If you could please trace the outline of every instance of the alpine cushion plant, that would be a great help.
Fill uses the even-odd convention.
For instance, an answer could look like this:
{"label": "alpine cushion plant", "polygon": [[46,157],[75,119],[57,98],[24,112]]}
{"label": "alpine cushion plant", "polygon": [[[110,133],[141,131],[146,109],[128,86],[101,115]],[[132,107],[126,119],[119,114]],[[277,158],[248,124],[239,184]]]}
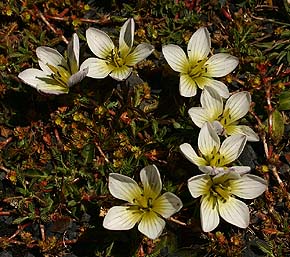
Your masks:
{"label": "alpine cushion plant", "polygon": [[198,139],[198,148],[201,153],[201,156],[197,155],[197,154],[190,144],[184,143],[180,145],[180,149],[184,156],[191,162],[198,166],[199,169],[205,173],[212,175],[218,174],[220,172],[229,172],[234,170],[240,172],[245,172],[250,170],[250,167],[246,166],[233,166],[229,168],[227,166],[234,161],[239,157],[243,150],[247,140],[245,135],[233,135],[226,138],[221,145],[220,139],[217,133],[210,123],[206,122],[202,127],[199,134]]}
{"label": "alpine cushion plant", "polygon": [[249,127],[245,125],[237,125],[238,121],[247,114],[250,108],[251,100],[250,93],[245,91],[236,93],[230,96],[227,100],[225,106],[224,106],[222,97],[217,93],[215,89],[206,86],[203,91],[200,98],[201,107],[193,107],[189,109],[188,113],[192,120],[197,126],[201,128],[205,122],[209,121],[215,128],[219,135],[231,135],[242,134],[246,135],[248,141],[259,141],[259,138],[255,132]]}
{"label": "alpine cushion plant", "polygon": [[140,176],[143,187],[142,188],[131,178],[121,174],[113,173],[109,174],[109,190],[112,195],[117,198],[128,202],[129,204],[122,206],[115,206],[110,209],[104,219],[103,224],[104,227],[110,230],[128,230],[133,228],[139,221],[138,230],[149,238],[151,239],[155,239],[160,236],[165,226],[165,222],[163,218],[168,218],[178,211],[182,208],[182,201],[175,195],[173,193],[167,192],[161,195],[162,184],[159,172],[156,166],[151,165],[141,169]]}
{"label": "alpine cushion plant", "polygon": [[39,60],[38,62],[41,69],[30,68],[25,70],[21,72],[18,76],[23,82],[31,86],[44,93],[57,95],[64,94],[69,92],[69,88],[82,80],[86,76],[88,72],[88,68],[80,69],[79,71],[79,39],[77,34],[73,34],[72,40],[69,42],[67,50],[67,59],[62,56],[58,51],[52,48],[43,46],[36,48],[36,54]]}
{"label": "alpine cushion plant", "polygon": [[235,197],[236,196],[245,199],[252,199],[257,197],[263,193],[266,190],[267,184],[265,180],[257,176],[248,174],[240,174],[234,170],[226,173],[222,172],[215,176],[211,176],[206,174],[198,175],[193,177],[188,180],[188,187],[191,194],[194,198],[201,197],[200,215],[201,219],[201,225],[204,232],[208,232],[214,230],[218,225],[220,221],[219,216],[221,216],[225,221],[241,228],[246,228],[249,224],[249,209],[245,203]]}
{"label": "alpine cushion plant", "polygon": [[89,58],[82,63],[81,68],[83,69],[88,67],[89,69],[87,76],[98,79],[107,77],[109,75],[114,79],[120,81],[125,80],[131,73],[134,65],[146,58],[154,51],[154,47],[152,45],[145,43],[140,44],[133,50],[134,37],[135,25],[134,20],[131,18],[125,22],[120,31],[119,42],[119,47],[116,47],[112,40],[105,32],[95,28],[91,28],[87,29],[86,34],[87,42],[90,49],[95,54],[97,58]]}
{"label": "alpine cushion plant", "polygon": [[173,70],[180,73],[180,77],[179,90],[181,95],[187,97],[191,97],[196,95],[197,87],[203,90],[205,86],[213,87],[223,98],[229,98],[229,91],[227,87],[223,82],[213,79],[215,77],[222,77],[233,71],[238,66],[238,58],[226,53],[219,53],[207,58],[210,52],[211,44],[210,35],[206,27],[202,27],[195,32],[190,39],[187,48],[187,56],[181,47],[173,44],[166,45],[162,47],[163,54],[166,60]]}

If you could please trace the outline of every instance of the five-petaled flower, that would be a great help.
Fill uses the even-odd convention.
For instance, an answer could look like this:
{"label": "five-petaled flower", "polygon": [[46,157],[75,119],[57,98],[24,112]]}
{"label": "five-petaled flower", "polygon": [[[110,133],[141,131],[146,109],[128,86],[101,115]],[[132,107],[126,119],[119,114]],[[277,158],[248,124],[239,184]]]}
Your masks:
{"label": "five-petaled flower", "polygon": [[257,176],[248,174],[239,173],[235,171],[231,171],[226,173],[222,172],[215,176],[211,176],[206,174],[198,175],[193,177],[188,180],[188,187],[191,194],[194,198],[201,196],[201,204],[200,208],[201,224],[203,231],[208,232],[214,230],[218,225],[220,220],[219,216],[229,223],[242,228],[246,228],[249,224],[249,209],[245,203],[234,197],[234,195],[240,198],[251,199],[258,197],[260,195],[266,190],[267,184],[265,180]]}
{"label": "five-petaled flower", "polygon": [[251,98],[250,93],[245,91],[236,93],[231,96],[226,102],[225,106],[223,108],[223,100],[221,96],[212,88],[206,86],[203,91],[200,99],[201,107],[194,107],[190,108],[188,112],[192,120],[197,126],[201,128],[205,122],[210,121],[216,130],[219,135],[231,135],[242,134],[246,135],[248,141],[259,141],[259,138],[255,132],[249,127],[245,125],[237,125],[239,119],[245,116],[249,110],[251,102]]}
{"label": "five-petaled flower", "polygon": [[197,88],[204,89],[205,86],[213,87],[224,98],[229,98],[229,90],[225,84],[217,80],[213,79],[213,77],[222,77],[228,74],[234,70],[238,64],[238,59],[230,54],[220,53],[214,55],[208,58],[211,46],[210,34],[206,28],[202,27],[194,33],[189,41],[187,49],[188,58],[182,48],[176,45],[171,44],[163,46],[162,49],[163,54],[166,60],[173,70],[180,73],[179,91],[182,96],[189,97],[195,96]]}
{"label": "five-petaled flower", "polygon": [[141,188],[134,180],[127,176],[115,173],[111,173],[109,176],[109,191],[116,198],[129,202],[129,204],[124,206],[115,206],[110,209],[104,219],[103,224],[104,227],[111,230],[127,230],[133,228],[135,224],[139,222],[138,228],[141,233],[152,239],[155,239],[160,236],[165,226],[165,222],[163,218],[168,218],[178,211],[182,208],[182,202],[177,196],[172,193],[168,192],[165,193],[160,196],[162,184],[158,169],[153,164],[142,169],[140,173],[140,176],[143,187]]}
{"label": "five-petaled flower", "polygon": [[36,48],[36,54],[39,60],[39,65],[41,69],[30,68],[25,70],[21,72],[18,76],[22,81],[31,86],[44,93],[51,94],[64,94],[69,92],[69,88],[75,84],[81,81],[88,73],[88,69],[79,69],[79,39],[77,35],[78,34],[74,34],[71,41],[69,42],[67,52],[67,60],[56,50],[52,48],[43,46]]}
{"label": "five-petaled flower", "polygon": [[87,43],[92,52],[96,55],[97,58],[89,58],[82,63],[81,68],[89,67],[88,77],[96,78],[98,79],[107,77],[109,75],[114,79],[120,81],[124,80],[131,74],[133,66],[147,57],[154,51],[154,47],[152,45],[145,43],[140,44],[133,50],[135,24],[133,18],[127,20],[123,26],[121,27],[119,39],[119,47],[116,47],[110,37],[103,31],[93,28],[89,28],[86,32]]}
{"label": "five-petaled flower", "polygon": [[218,174],[220,172],[229,172],[234,170],[238,172],[242,172],[249,171],[251,167],[245,166],[235,166],[228,168],[227,166],[234,161],[239,157],[243,150],[247,140],[245,135],[234,135],[227,137],[220,145],[220,139],[215,130],[209,122],[206,122],[202,127],[199,134],[198,139],[198,146],[201,156],[198,156],[197,154],[190,144],[184,143],[180,146],[180,150],[188,160],[197,165],[199,169],[205,173],[212,175]]}

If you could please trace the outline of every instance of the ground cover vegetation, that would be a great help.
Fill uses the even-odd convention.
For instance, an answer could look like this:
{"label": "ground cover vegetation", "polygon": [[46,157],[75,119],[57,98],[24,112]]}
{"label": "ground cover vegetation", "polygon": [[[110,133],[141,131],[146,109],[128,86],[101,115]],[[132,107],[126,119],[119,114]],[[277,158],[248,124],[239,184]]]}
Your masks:
{"label": "ground cover vegetation", "polygon": [[209,1],[189,0],[116,1],[71,0],[51,1],[9,0],[0,4],[0,240],[1,256],[127,256],[148,256],[177,257],[200,256],[290,256],[289,236],[290,180],[289,118],[290,102],[289,80],[290,44],[290,4],[285,0],[276,1],[250,0],[246,1],[214,0]]}

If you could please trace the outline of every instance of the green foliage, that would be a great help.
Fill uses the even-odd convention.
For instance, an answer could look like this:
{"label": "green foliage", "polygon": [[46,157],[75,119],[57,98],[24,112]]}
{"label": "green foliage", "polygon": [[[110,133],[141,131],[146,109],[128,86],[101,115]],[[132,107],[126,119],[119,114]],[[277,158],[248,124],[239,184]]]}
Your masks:
{"label": "green foliage", "polygon": [[279,97],[279,110],[290,110],[290,100],[289,102],[290,96],[290,91],[287,90],[286,92],[286,90],[282,92]]}
{"label": "green foliage", "polygon": [[278,144],[281,140],[284,134],[284,121],[281,113],[277,110],[276,109],[273,113],[273,117],[272,122],[273,122],[272,127],[273,131],[272,132],[272,138],[275,144]]}

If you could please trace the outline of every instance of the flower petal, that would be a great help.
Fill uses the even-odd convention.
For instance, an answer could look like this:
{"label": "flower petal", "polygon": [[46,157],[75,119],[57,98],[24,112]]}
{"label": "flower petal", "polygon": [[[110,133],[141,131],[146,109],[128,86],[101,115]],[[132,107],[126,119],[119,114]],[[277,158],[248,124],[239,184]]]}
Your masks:
{"label": "flower petal", "polygon": [[226,169],[225,168],[225,172],[232,172],[240,174],[238,175],[243,175],[247,173],[251,170],[251,167],[247,166],[232,166],[230,167]]}
{"label": "flower petal", "polygon": [[187,143],[182,143],[184,144],[180,145],[180,149],[184,156],[191,162],[198,166],[203,165],[203,166],[207,164],[206,160],[198,156],[194,150],[191,146],[191,145]]}
{"label": "flower petal", "polygon": [[202,127],[199,134],[198,139],[198,147],[201,152],[204,156],[209,156],[213,154],[214,150],[216,150],[217,151],[220,147],[220,140],[215,130],[209,122],[206,122]]}
{"label": "flower petal", "polygon": [[241,198],[248,199],[252,199],[257,197],[263,193],[266,189],[267,187],[267,183],[264,179],[254,175],[248,174],[241,176],[241,179],[231,181],[231,193]]}
{"label": "flower petal", "polygon": [[219,167],[205,166],[204,166],[199,166],[199,168],[198,166],[199,170],[208,175],[216,175],[220,173],[225,173],[225,169],[227,168],[223,167]]}
{"label": "flower petal", "polygon": [[229,123],[235,122],[245,116],[249,110],[251,101],[251,97],[249,92],[243,91],[245,92],[240,92],[232,95],[227,101],[225,105],[224,112],[225,113],[227,113],[229,115],[230,119]]}
{"label": "flower petal", "polygon": [[131,48],[132,48],[134,41],[134,37],[135,25],[134,20],[132,17],[125,22],[121,28],[120,32],[119,41],[119,51],[121,52],[121,56],[125,56],[124,57],[129,53]]}
{"label": "flower petal", "polygon": [[205,196],[203,196],[201,200],[200,212],[201,218],[201,222],[202,230],[205,232],[209,232],[213,230],[218,226],[219,222],[220,221],[216,203],[214,203],[214,198],[207,195]]}
{"label": "flower petal", "polygon": [[229,135],[234,135],[241,134],[246,136],[247,137],[247,141],[256,142],[260,141],[259,140],[259,136],[248,126],[244,125],[231,125],[226,127],[226,133]]}
{"label": "flower petal", "polygon": [[138,230],[149,238],[151,239],[155,239],[159,237],[161,234],[165,226],[165,221],[161,218],[154,212],[153,211],[149,211],[144,213],[142,219],[139,224],[138,226]]}
{"label": "flower petal", "polygon": [[168,192],[166,192],[155,200],[154,202],[153,200],[153,211],[157,213],[165,218],[168,218],[177,212],[181,209],[183,205],[182,202],[179,197],[178,198],[175,194]]}
{"label": "flower petal", "polygon": [[211,115],[211,119],[210,121],[216,120],[222,113],[223,111],[223,102],[222,98],[219,94],[214,88],[206,86],[203,91],[200,99],[202,107],[206,109]]}
{"label": "flower petal", "polygon": [[118,81],[122,81],[128,78],[130,75],[132,71],[132,68],[128,67],[124,65],[120,67],[114,67],[112,71],[109,75],[110,76],[114,79]]}
{"label": "flower petal", "polygon": [[63,86],[53,79],[51,78],[45,78],[39,83],[38,83],[36,88],[37,90],[47,94],[53,94],[57,95],[62,94],[66,94],[69,92],[69,88]]}
{"label": "flower petal", "polygon": [[68,45],[67,53],[68,57],[68,61],[70,69],[71,74],[74,74],[78,72],[79,64],[79,39],[76,33],[74,33],[72,38]]}
{"label": "flower petal", "polygon": [[188,60],[186,55],[182,48],[176,45],[170,44],[162,47],[162,52],[166,60],[169,65],[174,71],[183,73],[187,73],[189,66]]}
{"label": "flower petal", "polygon": [[105,59],[111,54],[115,47],[113,42],[109,36],[104,32],[95,28],[88,28],[86,32],[86,36],[88,45],[90,49],[98,58]]}
{"label": "flower petal", "polygon": [[230,96],[228,88],[223,82],[216,80],[215,80],[211,78],[202,77],[195,80],[197,81],[198,87],[202,89],[206,86],[213,88],[222,98],[226,99]]}
{"label": "flower petal", "polygon": [[210,117],[210,115],[205,108],[199,107],[193,107],[188,110],[188,113],[190,117],[194,123],[194,124],[200,128],[202,127],[204,123],[211,120]]}
{"label": "flower petal", "polygon": [[223,219],[229,223],[239,227],[242,228],[246,228],[249,224],[249,210],[246,204],[243,202],[239,200],[232,197],[231,197],[225,202],[220,201],[222,200],[218,200],[219,210],[220,215]]}
{"label": "flower petal", "polygon": [[225,135],[225,129],[220,122],[215,120],[216,121],[211,122],[211,124],[215,130],[218,135]]}
{"label": "flower petal", "polygon": [[84,70],[88,67],[88,71],[87,76],[90,77],[99,79],[107,77],[114,67],[110,65],[109,65],[103,60],[101,60],[97,58],[87,58],[81,65],[80,70]]}
{"label": "flower petal", "polygon": [[134,66],[134,65],[148,57],[154,50],[154,48],[152,45],[143,43],[143,44],[138,45],[134,50],[133,52],[129,54],[126,58],[126,65],[129,66]]}
{"label": "flower petal", "polygon": [[141,170],[140,174],[140,178],[143,185],[143,189],[145,198],[152,198],[153,200],[157,198],[160,194],[162,188],[162,184],[159,171],[155,165],[148,165]]}
{"label": "flower petal", "polygon": [[193,78],[190,77],[194,83],[196,87],[200,88],[202,90],[205,88],[203,87],[210,85],[213,79],[211,78],[209,78],[202,76]]}
{"label": "flower petal", "polygon": [[75,73],[70,77],[68,83],[68,87],[70,87],[78,83],[84,79],[88,73],[89,68],[88,67]]}
{"label": "flower petal", "polygon": [[154,51],[154,47],[152,45],[144,43],[143,43],[141,44],[140,44],[135,48],[133,52],[128,55],[125,62],[127,66],[133,66],[146,58]]}
{"label": "flower petal", "polygon": [[[58,66],[60,65],[66,68],[67,70],[67,63],[63,56],[56,50],[52,48],[44,46],[40,46],[42,47],[37,47],[36,52],[36,54],[39,60],[39,64],[42,69],[43,64],[47,66],[47,64],[51,65],[52,66]],[[49,67],[45,68],[48,69],[48,68]]]}
{"label": "flower petal", "polygon": [[238,158],[242,152],[247,141],[247,139],[245,135],[232,135],[224,140],[220,148],[220,155],[224,157],[224,165],[228,164],[232,162]]}
{"label": "flower petal", "polygon": [[196,62],[196,61],[205,59],[208,55],[210,51],[211,45],[210,35],[207,29],[208,28],[202,27],[197,30],[191,37],[188,44],[187,51],[189,58],[190,61]]}
{"label": "flower petal", "polygon": [[238,58],[226,53],[219,53],[210,57],[209,60],[204,64],[207,68],[207,75],[211,77],[222,77],[228,74],[234,70],[237,66],[239,62]]}
{"label": "flower petal", "polygon": [[127,206],[115,206],[110,209],[109,210],[103,221],[103,227],[110,230],[128,230],[134,227],[135,224],[140,220],[142,216],[142,212],[137,210],[134,210]]}
{"label": "flower petal", "polygon": [[240,175],[242,175],[247,173],[252,169],[248,166],[240,166],[222,167],[221,167],[203,166],[199,166],[198,168],[204,173],[210,175],[216,175],[221,174],[234,173]]}
{"label": "flower petal", "polygon": [[223,82],[212,79],[212,78],[202,76],[200,77],[194,78],[193,80],[196,85],[197,86],[201,89],[203,90],[205,87],[206,86],[210,87],[216,90],[219,95],[223,98],[228,98],[230,94],[229,95],[229,91],[227,87]]}
{"label": "flower petal", "polygon": [[108,184],[110,193],[116,198],[126,201],[133,204],[134,203],[134,199],[139,198],[142,194],[143,193],[141,189],[136,182],[131,178],[127,176],[120,174],[114,173],[110,173],[109,176],[109,182]]}
{"label": "flower petal", "polygon": [[188,181],[188,188],[192,196],[192,197],[196,198],[202,195],[204,195],[208,193],[210,188],[212,184],[211,180],[209,176],[205,174],[201,174],[203,175],[198,175],[191,177]]}
{"label": "flower petal", "polygon": [[35,88],[37,88],[37,84],[39,83],[39,78],[43,77],[47,77],[47,74],[43,71],[38,69],[32,68],[30,68],[25,70],[20,73],[19,73],[18,77],[25,83]]}
{"label": "flower petal", "polygon": [[179,87],[180,95],[186,97],[192,97],[196,95],[197,85],[195,82],[189,75],[185,74],[180,74],[180,80]]}
{"label": "flower petal", "polygon": [[58,83],[58,82],[51,78],[47,76],[47,74],[43,71],[36,69],[30,68],[32,69],[27,69],[21,72],[18,76],[23,82],[44,93],[50,94],[54,94],[56,95],[68,93],[69,89],[68,87],[64,87]]}
{"label": "flower petal", "polygon": [[221,185],[230,180],[234,180],[242,178],[241,177],[241,175],[235,172],[227,172],[226,168],[225,170],[224,168],[224,172],[221,172],[212,178],[213,182],[215,185],[220,184],[221,184]]}

